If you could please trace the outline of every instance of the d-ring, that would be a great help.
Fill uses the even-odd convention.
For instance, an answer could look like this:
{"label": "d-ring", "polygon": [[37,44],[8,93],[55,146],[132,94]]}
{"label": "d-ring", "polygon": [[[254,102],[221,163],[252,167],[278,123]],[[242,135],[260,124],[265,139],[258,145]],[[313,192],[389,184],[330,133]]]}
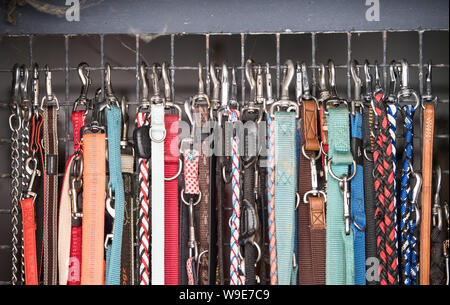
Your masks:
{"label": "d-ring", "polygon": [[297,209],[300,203],[300,196],[298,192],[296,192],[296,205],[294,210],[298,210]]}
{"label": "d-ring", "polygon": [[166,129],[161,130],[163,131],[163,135],[161,139],[154,139],[152,135],[152,131],[153,125],[151,128],[150,126],[149,132],[149,136],[152,141],[156,143],[161,143],[165,140],[166,136]]}
{"label": "d-ring", "polygon": [[[341,178],[336,176],[333,172],[331,167],[331,163],[332,159],[329,159],[328,162],[328,171],[332,177],[336,180],[340,182],[342,182],[345,180]],[[356,174],[357,169],[356,168],[356,161],[354,160],[352,161],[353,167],[353,171],[349,177],[348,176],[347,181],[350,181]]]}
{"label": "d-ring", "polygon": [[[321,157],[322,153],[322,149],[319,150],[318,154],[315,156],[311,156],[311,157],[306,154],[305,149],[305,144],[303,144],[301,148],[303,156],[307,159],[309,160],[313,159],[315,161],[319,159]],[[321,148],[322,148],[322,141],[321,143]]]}
{"label": "d-ring", "polygon": [[363,232],[365,231],[365,227],[361,228],[357,223],[355,220],[354,216],[352,220],[354,226],[360,231],[364,231]]}
{"label": "d-ring", "polygon": [[225,184],[227,184],[231,182],[232,178],[232,174],[231,171],[229,177],[227,180],[226,171],[226,166],[224,166],[226,165],[222,166],[222,177]]}
{"label": "d-ring", "polygon": [[[191,203],[186,201],[184,198],[184,189],[182,189],[181,194],[181,198],[182,202],[186,204],[186,205],[190,205]],[[201,200],[202,196],[201,190],[198,195],[199,196],[196,202],[192,203],[194,205],[192,206],[196,206]],[[195,195],[197,194],[192,194]]]}
{"label": "d-ring", "polygon": [[171,181],[175,179],[180,175],[182,168],[182,161],[183,160],[179,159],[178,171],[177,172],[174,176],[166,178],[165,176],[164,179],[166,181]]}

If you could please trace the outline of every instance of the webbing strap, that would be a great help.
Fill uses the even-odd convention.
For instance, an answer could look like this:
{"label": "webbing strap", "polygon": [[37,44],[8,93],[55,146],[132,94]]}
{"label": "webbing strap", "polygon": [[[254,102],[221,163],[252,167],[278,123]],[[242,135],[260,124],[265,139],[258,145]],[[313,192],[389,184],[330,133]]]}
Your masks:
{"label": "webbing strap", "polygon": [[106,265],[106,274],[105,285],[120,285],[121,263],[122,239],[124,215],[125,196],[122,175],[120,150],[121,130],[121,109],[115,105],[110,105],[110,108],[106,110],[107,118],[108,153],[109,174],[110,178],[109,185],[112,189],[115,198],[114,201],[114,213],[113,236],[112,243],[107,249],[111,251],[109,264]]}
{"label": "webbing strap", "polygon": [[36,252],[36,234],[35,236],[36,227],[34,205],[35,197],[31,197],[21,200],[22,218],[23,233],[24,255],[25,281],[25,285],[38,285],[37,259]]}
{"label": "webbing strap", "polygon": [[355,285],[366,285],[366,272],[365,241],[365,232],[366,220],[364,206],[364,194],[363,171],[363,155],[361,142],[362,140],[362,114],[356,111],[355,115],[351,115],[351,121],[352,147],[353,157],[356,162],[356,174],[351,181],[351,213],[352,221],[351,225],[354,237],[354,253],[355,275]]}
{"label": "webbing strap", "polygon": [[104,283],[104,250],[104,226],[106,182],[106,136],[104,133],[90,134],[85,133],[82,140],[83,144],[83,159],[84,157],[83,180],[84,185],[83,192],[83,210],[82,233],[82,252],[81,285],[100,285]]}
{"label": "webbing strap", "polygon": [[[70,185],[70,168],[72,167],[72,163],[74,159],[74,155],[71,155],[67,161],[62,185],[60,201],[58,225],[58,263],[59,285],[64,285],[68,284],[70,259],[71,237],[71,198],[69,193]],[[77,275],[81,275],[80,271]],[[81,264],[79,264],[80,268]]]}
{"label": "webbing strap", "polygon": [[45,152],[44,165],[45,172],[44,177],[44,236],[43,241],[44,273],[44,285],[57,285],[57,240],[58,194],[58,145],[57,122],[57,106],[49,106],[45,108],[43,117],[44,121],[43,131],[47,131],[44,134],[44,148]]}
{"label": "webbing strap", "polygon": [[275,215],[277,251],[278,271],[278,284],[283,285],[287,285],[291,284],[291,280],[293,268],[294,232],[294,214],[296,202],[296,124],[296,114],[293,112],[286,112],[283,111],[274,113],[275,149]]}
{"label": "webbing strap", "polygon": [[134,159],[133,154],[122,151],[121,155],[122,173],[124,187],[125,199],[123,233],[122,245],[121,264],[121,285],[133,285],[135,276],[134,269],[135,261],[134,252],[134,232],[136,228],[134,218],[134,208],[135,204],[134,193]]}
{"label": "webbing strap", "polygon": [[[174,179],[169,181],[165,181],[165,211],[165,222],[165,246],[164,250],[165,260],[165,285],[179,285],[179,232],[178,191],[178,179]],[[165,126],[167,133],[164,143],[164,157],[165,161],[164,165],[164,169],[166,177],[169,178],[176,176],[178,171],[179,163],[178,135],[179,121],[179,115],[171,114],[165,115]]]}
{"label": "webbing strap", "polygon": [[[243,279],[240,275],[239,270],[240,263],[239,254],[239,247],[238,240],[239,242],[240,214],[240,177],[239,138],[235,136],[230,139],[232,152],[232,205],[231,228],[230,251],[230,285],[243,285]],[[234,122],[239,120],[239,113],[237,110],[231,109],[228,116],[228,122]]]}
{"label": "webbing strap", "polygon": [[423,112],[423,128],[422,173],[422,177],[423,181],[422,188],[421,205],[422,203],[421,212],[420,243],[420,285],[430,285],[430,246],[431,224],[431,206],[432,184],[432,167],[433,157],[434,123],[435,108],[434,105],[425,105],[425,108]]}
{"label": "webbing strap", "polygon": [[163,104],[151,104],[151,123],[150,136],[152,140],[151,151],[152,158],[151,161],[151,174],[152,178],[151,183],[151,199],[152,203],[151,210],[151,234],[152,238],[151,249],[151,257],[152,261],[151,268],[151,281],[152,285],[164,285],[164,273],[165,269],[164,252],[165,225],[164,202],[164,144],[163,142],[165,137],[164,108]]}
{"label": "webbing strap", "polygon": [[275,216],[275,136],[274,123],[269,113],[267,113],[266,119],[268,128],[267,130],[268,136],[267,171],[267,202],[269,234],[269,246],[270,268],[270,285],[278,285],[277,250],[276,239]]}
{"label": "webbing strap", "polygon": [[[371,157],[373,150],[373,138],[371,137],[371,133],[373,125],[374,114],[371,106],[363,108],[363,147],[364,147],[366,156],[364,157],[363,164],[364,200],[366,220],[365,241],[365,248],[366,260],[376,258],[377,254],[376,233],[375,208],[375,195],[373,185],[374,185],[373,174],[373,161]],[[367,284],[371,284],[373,285],[377,283],[376,281],[368,281]],[[366,271],[370,271],[371,265],[367,264]],[[374,271],[378,273],[378,270]],[[377,274],[371,274],[374,276]]]}
{"label": "webbing strap", "polygon": [[[339,185],[339,181],[329,176],[327,183],[327,201],[326,220],[327,224],[326,237],[326,285],[354,285],[354,266],[353,235],[352,230],[346,235],[343,214],[344,216],[343,199],[343,195]],[[349,113],[347,108],[342,107],[329,109],[327,117],[329,142],[329,158],[332,159],[330,170],[338,177],[348,176],[348,167],[352,163],[353,159],[350,148]]]}

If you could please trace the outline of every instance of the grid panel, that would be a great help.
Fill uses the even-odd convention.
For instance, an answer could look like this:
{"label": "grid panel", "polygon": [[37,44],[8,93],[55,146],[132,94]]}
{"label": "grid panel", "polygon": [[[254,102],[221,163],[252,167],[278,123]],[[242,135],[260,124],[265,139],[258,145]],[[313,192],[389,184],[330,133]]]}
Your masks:
{"label": "grid panel", "polygon": [[[70,72],[77,71],[77,67],[71,67],[69,62],[70,42],[70,37],[76,37],[79,35],[64,35],[65,63],[65,67],[51,67],[50,71],[64,72],[65,90],[65,100],[59,104],[63,110],[66,117],[65,124],[66,131],[70,131],[70,115],[73,103],[69,98],[69,94]],[[136,97],[135,101],[129,101],[128,104],[133,105],[137,105],[140,98],[140,83],[138,77],[139,73],[140,53],[140,36],[135,34],[135,66],[112,66],[111,69],[121,71],[136,71]],[[175,87],[176,71],[181,71],[186,70],[195,71],[199,68],[196,66],[175,66],[175,40],[176,34],[170,34],[170,64],[169,68],[172,80],[172,99],[176,102],[181,102],[175,100]],[[280,90],[281,69],[285,67],[280,62],[280,35],[302,35],[307,33],[279,33],[275,32],[268,35],[274,35],[276,43],[276,65],[269,67],[276,72],[276,94],[279,98]],[[241,100],[245,101],[246,94],[245,77],[245,40],[250,35],[259,35],[256,33],[240,33],[240,53],[241,65],[235,68],[241,72]],[[345,65],[336,65],[336,69],[346,69],[347,91],[347,96],[351,99],[351,81],[350,66],[352,58],[352,35],[355,33],[368,33],[366,32],[344,32],[347,36],[347,61]],[[219,35],[231,35],[220,33],[211,33],[209,34],[203,34],[205,41],[205,53],[204,78],[206,82],[206,89],[209,94],[210,91],[210,76],[209,72],[210,54],[210,40],[212,36]],[[410,64],[410,66],[419,68],[419,91],[422,95],[424,86],[423,75],[423,36],[424,30],[418,30],[419,49],[419,62]],[[312,69],[312,83],[316,84],[316,71],[319,67],[316,62],[317,54],[317,34],[322,34],[322,32],[314,32],[309,34],[311,35],[311,65],[307,67]],[[387,81],[387,39],[388,33],[396,31],[385,31],[380,32],[383,44],[383,63],[379,66],[383,68],[383,79],[385,85]],[[104,34],[98,35],[100,42],[100,67],[90,67],[89,69],[95,71],[103,71],[105,62],[104,43]],[[28,52],[30,68],[34,62],[33,45],[34,35],[11,35],[14,37],[28,37],[29,52]],[[65,157],[68,158],[70,141],[73,141],[72,136],[68,134],[58,140],[65,144]],[[6,183],[10,177],[10,173],[0,173],[0,183]],[[448,69],[450,64],[440,63],[432,64],[433,68]],[[449,139],[448,132],[444,134],[435,134],[436,139]],[[0,111],[7,111],[8,107],[8,102],[2,102],[0,105]],[[10,145],[10,139],[4,138],[0,138],[0,145]],[[104,73],[101,73],[101,80],[102,98],[104,95]],[[7,251],[11,249],[10,245],[0,245],[0,251]],[[8,209],[0,209],[0,214],[8,215],[11,211]],[[422,108],[420,107],[420,134],[423,125],[422,118]],[[0,73],[12,73],[11,69],[0,69]],[[445,99],[438,102],[448,106],[449,100]],[[443,174],[448,176],[449,172],[448,169],[444,169]],[[312,86],[313,94],[316,95],[316,86]],[[10,282],[0,282],[0,284],[7,284]],[[41,66],[40,71],[45,71]],[[130,119],[130,123],[135,120]],[[421,137],[415,136],[421,140]],[[62,176],[63,172],[58,175]]]}

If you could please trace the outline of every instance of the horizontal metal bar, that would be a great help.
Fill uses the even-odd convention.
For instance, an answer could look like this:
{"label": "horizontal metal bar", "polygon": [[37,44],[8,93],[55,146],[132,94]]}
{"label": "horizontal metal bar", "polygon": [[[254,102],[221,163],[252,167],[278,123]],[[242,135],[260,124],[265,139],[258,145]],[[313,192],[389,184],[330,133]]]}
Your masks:
{"label": "horizontal metal bar", "polygon": [[9,214],[11,213],[11,210],[9,209],[0,209],[0,215]]}
{"label": "horizontal metal bar", "polygon": [[11,245],[0,245],[0,251],[11,250]]}

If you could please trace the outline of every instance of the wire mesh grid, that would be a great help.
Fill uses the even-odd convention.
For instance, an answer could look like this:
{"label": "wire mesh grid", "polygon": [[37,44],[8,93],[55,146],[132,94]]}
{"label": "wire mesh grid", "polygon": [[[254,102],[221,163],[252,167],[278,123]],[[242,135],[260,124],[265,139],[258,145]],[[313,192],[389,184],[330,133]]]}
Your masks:
{"label": "wire mesh grid", "polygon": [[[244,33],[237,34],[227,33],[219,33],[195,34],[204,36],[205,49],[204,62],[206,88],[208,95],[210,91],[210,37],[227,35],[232,36],[240,35],[240,66],[234,67],[240,72],[241,88],[241,100],[245,101],[246,92],[245,79],[245,67],[246,55],[245,38],[252,35],[274,35],[276,43],[275,54],[276,64],[270,66],[271,71],[275,71],[276,87],[276,96],[280,95],[281,72],[284,67],[280,60],[280,52],[281,48],[280,39],[282,35],[311,35],[311,65],[307,66],[312,72],[312,93],[316,96],[316,77],[319,66],[317,62],[317,34],[346,34],[347,50],[346,65],[335,65],[336,69],[346,69],[346,93],[349,99],[352,92],[351,75],[350,70],[352,58],[352,35],[364,33],[379,33],[382,39],[383,61],[378,66],[382,68],[384,84],[386,84],[388,76],[387,69],[390,65],[387,61],[387,34],[401,31],[385,31],[329,32],[318,32],[306,33],[302,32]],[[60,102],[61,110],[65,112],[66,117],[70,117],[73,105],[69,98],[70,71],[77,71],[78,67],[71,67],[69,63],[69,54],[70,50],[69,43],[70,39],[81,35],[76,34],[64,35],[65,65],[61,67],[50,67],[50,71],[64,72],[65,92],[64,101]],[[170,64],[168,68],[171,74],[172,100],[176,101],[176,72],[186,70],[197,71],[199,66],[175,66],[175,37],[193,35],[189,34],[170,34]],[[140,98],[140,83],[138,77],[141,51],[140,46],[140,34],[135,34],[135,66],[111,66],[111,71],[136,71],[136,99],[127,103],[131,105],[138,105]],[[424,89],[424,80],[423,35],[428,30],[417,30],[419,45],[418,43],[419,62],[410,64],[408,66],[418,68],[419,86],[419,92],[422,96]],[[9,37],[24,37],[28,39],[28,54],[30,68],[34,63],[34,52],[33,47],[34,39],[40,35],[5,35]],[[105,34],[91,36],[98,36],[100,43],[100,66],[87,68],[93,71],[103,71],[105,62],[105,51],[104,46]],[[69,146],[74,136],[69,132],[58,139],[65,147],[65,161],[69,156]],[[415,138],[419,139],[421,148],[421,134],[423,123],[422,107],[419,107],[420,129],[416,131]],[[9,173],[0,173],[0,183],[6,183],[11,176]],[[441,63],[433,63],[432,67],[449,70],[449,64]],[[449,139],[448,128],[446,133],[434,135],[435,139]],[[0,244],[0,251],[11,251],[11,244]],[[0,111],[7,111],[9,102],[0,102]],[[0,145],[10,145],[11,141],[9,138],[0,138]],[[448,109],[449,99],[439,99],[437,103],[444,104]],[[0,209],[0,214],[11,215],[11,209]],[[104,73],[101,73],[101,82],[102,96],[104,91]],[[70,132],[70,120],[65,120],[65,130]],[[449,168],[444,168],[442,172],[447,178],[449,174]],[[0,69],[0,73],[11,73],[12,69]],[[0,284],[10,284],[10,281],[0,281]],[[60,172],[59,177],[64,175]]]}

